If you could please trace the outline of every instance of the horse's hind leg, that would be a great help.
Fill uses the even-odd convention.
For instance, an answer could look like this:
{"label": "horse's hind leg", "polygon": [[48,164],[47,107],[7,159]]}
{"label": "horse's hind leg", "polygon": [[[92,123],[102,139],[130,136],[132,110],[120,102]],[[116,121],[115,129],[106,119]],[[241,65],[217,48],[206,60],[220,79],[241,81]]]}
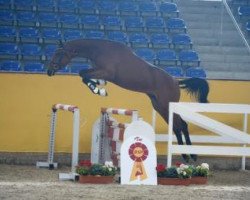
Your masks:
{"label": "horse's hind leg", "polygon": [[[182,124],[180,116],[175,114],[174,117],[174,121],[172,122],[174,122],[173,126],[173,130],[176,136],[178,145],[183,145],[184,143],[182,137]],[[189,162],[189,156],[185,154],[182,154],[183,159],[187,162]]]}
{"label": "horse's hind leg", "polygon": [[[161,107],[155,95],[148,94],[148,95],[151,100],[151,102],[154,108],[163,118],[166,122],[167,124],[168,122],[168,105],[165,107]],[[181,131],[181,121],[179,116],[178,115],[174,115],[174,125],[173,130],[176,136],[178,144],[181,145],[185,144],[183,142]],[[183,159],[187,162],[189,161],[189,156],[185,155],[187,154],[182,154]]]}
{"label": "horse's hind leg", "polygon": [[[184,135],[186,142],[187,145],[192,145],[192,143],[190,139],[190,135],[188,129],[188,124],[181,118],[180,117],[182,124],[182,131]],[[190,155],[193,160],[196,161],[198,156],[196,154],[192,154]]]}

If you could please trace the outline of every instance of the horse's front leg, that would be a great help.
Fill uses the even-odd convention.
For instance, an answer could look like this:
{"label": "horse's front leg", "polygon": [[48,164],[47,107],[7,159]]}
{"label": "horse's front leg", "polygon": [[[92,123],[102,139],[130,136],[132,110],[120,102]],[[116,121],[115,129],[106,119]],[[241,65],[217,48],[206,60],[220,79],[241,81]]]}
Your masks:
{"label": "horse's front leg", "polygon": [[103,88],[98,88],[97,85],[104,86],[102,85],[106,85],[107,82],[105,80],[101,79],[99,79],[91,78],[90,73],[92,73],[96,70],[94,69],[84,69],[86,70],[81,70],[79,73],[79,74],[82,78],[83,83],[85,83],[94,94],[97,94],[101,96],[107,96],[107,93],[105,89]]}

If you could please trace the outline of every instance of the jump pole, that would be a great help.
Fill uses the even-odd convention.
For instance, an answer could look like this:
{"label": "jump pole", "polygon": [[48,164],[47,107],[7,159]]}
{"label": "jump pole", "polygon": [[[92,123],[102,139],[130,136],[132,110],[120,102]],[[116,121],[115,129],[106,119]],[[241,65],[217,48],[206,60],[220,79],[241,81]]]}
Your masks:
{"label": "jump pole", "polygon": [[55,134],[56,121],[57,115],[57,110],[60,110],[69,111],[73,113],[73,130],[72,151],[71,172],[69,173],[59,173],[59,180],[75,180],[76,176],[78,176],[79,175],[75,173],[75,167],[77,166],[78,162],[79,141],[79,138],[80,112],[77,106],[61,104],[56,104],[52,106],[52,111],[50,129],[50,136],[49,147],[48,158],[47,162],[37,162],[36,166],[39,167],[45,167],[51,169],[57,168],[58,164],[54,162],[53,163],[54,155]]}

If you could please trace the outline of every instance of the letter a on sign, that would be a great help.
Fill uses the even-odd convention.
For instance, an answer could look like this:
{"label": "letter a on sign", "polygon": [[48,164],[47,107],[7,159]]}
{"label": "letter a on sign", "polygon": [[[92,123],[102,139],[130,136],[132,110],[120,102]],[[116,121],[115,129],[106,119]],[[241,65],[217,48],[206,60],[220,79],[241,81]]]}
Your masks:
{"label": "letter a on sign", "polygon": [[[133,131],[133,134],[129,133],[129,137],[125,138],[125,140],[122,145],[121,150],[121,184],[140,185],[157,185],[157,180],[156,167],[157,163],[156,156],[156,151],[154,141],[151,142],[152,136],[146,137],[145,134],[140,134],[138,131],[144,130],[140,126],[140,129],[136,130],[128,129],[129,131]],[[141,123],[141,125],[145,125],[145,122],[141,121],[137,121],[130,124],[134,127],[133,123]]]}

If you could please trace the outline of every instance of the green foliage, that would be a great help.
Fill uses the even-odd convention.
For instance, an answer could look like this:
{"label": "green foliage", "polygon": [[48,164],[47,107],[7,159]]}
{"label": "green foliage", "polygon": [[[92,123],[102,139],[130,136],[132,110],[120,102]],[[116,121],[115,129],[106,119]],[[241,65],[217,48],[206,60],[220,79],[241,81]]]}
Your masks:
{"label": "green foliage", "polygon": [[78,175],[83,175],[104,176],[114,176],[116,174],[117,170],[117,168],[113,166],[113,163],[111,162],[105,162],[105,165],[99,164],[91,164],[90,162],[82,161],[81,161],[77,167],[76,165],[76,173],[80,174]]}

